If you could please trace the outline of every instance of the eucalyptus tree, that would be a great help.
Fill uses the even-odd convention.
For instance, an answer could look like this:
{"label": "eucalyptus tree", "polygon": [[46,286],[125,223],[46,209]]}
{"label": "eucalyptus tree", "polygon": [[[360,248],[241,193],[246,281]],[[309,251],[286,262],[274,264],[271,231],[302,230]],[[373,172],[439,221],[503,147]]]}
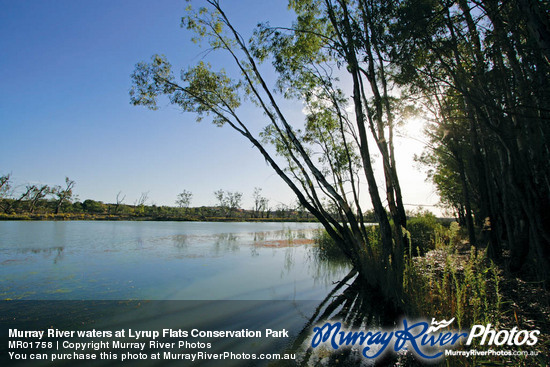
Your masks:
{"label": "eucalyptus tree", "polygon": [[227,192],[222,189],[220,189],[216,191],[215,190],[214,194],[219,206],[223,212],[224,216],[231,216],[241,205],[242,197],[242,193],[237,191],[233,192],[227,191]]}
{"label": "eucalyptus tree", "polygon": [[223,189],[220,189],[214,192],[214,194],[215,198],[217,202],[218,207],[223,208],[221,209],[225,211],[227,204],[225,193]]}
{"label": "eucalyptus tree", "polygon": [[4,200],[3,207],[3,211],[7,214],[11,214],[18,205],[25,200],[26,200],[30,197],[31,193],[35,187],[34,185],[27,185],[24,192],[22,192],[19,196],[19,197],[11,199],[9,196],[11,194],[7,193],[5,194],[7,199],[8,200]]}
{"label": "eucalyptus tree", "polygon": [[[304,0],[289,2],[297,17],[291,28],[272,28],[265,24],[256,29],[253,39],[247,42],[230,21],[217,0],[207,0],[209,7],[196,10],[189,6],[181,24],[196,35],[194,39],[214,51],[225,51],[234,63],[237,73],[231,77],[225,70],[214,71],[210,64],[203,61],[181,72],[179,81],[175,78],[171,65],[164,56],[154,55],[150,63],[140,62],[132,75],[133,86],[130,92],[132,103],[156,109],[158,96],[165,95],[183,110],[196,113],[198,121],[208,115],[217,126],[228,125],[254,145],[268,163],[296,195],[301,205],[316,217],[359,272],[363,280],[382,289],[387,297],[400,300],[406,219],[396,167],[393,137],[395,124],[398,118],[395,111],[396,99],[391,95],[387,67],[384,22],[391,10],[382,1]],[[369,200],[381,231],[382,243],[371,243],[366,229],[363,212]],[[262,113],[262,117],[245,120],[239,108],[244,101],[254,103]],[[294,111],[286,110],[283,98],[299,101],[303,107],[305,118],[296,118]],[[375,151],[381,156],[384,179],[381,191],[375,176],[375,165],[372,160]],[[273,84],[263,71],[269,63],[279,77]],[[366,183],[370,200],[365,199],[361,188]],[[369,146],[369,133],[374,139],[374,147]],[[389,217],[383,202],[387,201]]]}
{"label": "eucalyptus tree", "polygon": [[429,124],[425,131],[431,143],[429,148],[416,160],[432,168],[428,171],[428,178],[434,182],[442,202],[455,209],[460,225],[467,227],[469,240],[472,245],[477,246],[476,231],[473,219],[473,213],[479,213],[479,206],[475,203],[479,203],[481,199],[478,187],[472,183],[473,177],[471,167],[475,167],[474,158],[468,143],[469,132],[463,121],[465,120],[464,112],[455,105],[462,103],[459,96],[448,95],[443,98],[438,99],[439,104],[434,113],[436,114],[435,123]]}
{"label": "eucalyptus tree", "polygon": [[227,197],[227,200],[229,211],[230,216],[232,216],[236,210],[238,210],[241,206],[242,198],[243,194],[240,192],[234,191],[236,192],[228,192],[226,193]]}
{"label": "eucalyptus tree", "polygon": [[268,199],[262,195],[262,189],[258,187],[255,187],[254,190],[253,195],[254,205],[253,209],[254,217],[257,218],[263,217],[265,212],[267,211],[269,203],[269,199]]}
{"label": "eucalyptus tree", "polygon": [[119,191],[116,196],[115,201],[114,208],[114,212],[116,215],[121,207],[121,206],[126,198],[126,195],[124,195],[123,196],[122,191]]}
{"label": "eucalyptus tree", "polygon": [[[463,175],[463,192],[477,195],[477,207],[473,210],[478,224],[489,221],[491,225],[490,238],[491,252],[497,256],[504,245],[512,252],[512,269],[533,268],[541,278],[550,278],[550,216],[547,209],[550,204],[550,148],[548,144],[550,112],[550,65],[548,61],[548,17],[550,9],[547,3],[528,0],[514,0],[503,2],[487,0],[462,0],[454,2],[441,0],[400,0],[396,20],[392,24],[392,57],[400,71],[399,80],[424,96],[440,112],[441,106],[450,96],[457,101],[453,109],[463,117],[452,125],[439,118],[452,134],[464,136],[459,148],[461,155],[455,159],[456,163],[470,162],[462,167],[456,165],[459,175]],[[441,145],[446,143],[433,139],[434,144]]]}
{"label": "eucalyptus tree", "polygon": [[11,208],[11,201],[9,200],[11,195],[12,186],[11,179],[11,174],[7,174],[0,176],[0,204],[2,208],[3,211],[7,213],[9,208]]}
{"label": "eucalyptus tree", "polygon": [[189,208],[193,196],[192,192],[191,192],[187,190],[183,190],[177,197],[176,204],[178,207],[183,208],[186,210]]}
{"label": "eucalyptus tree", "polygon": [[24,195],[28,197],[29,211],[32,215],[38,206],[39,202],[47,196],[51,194],[52,190],[48,185],[27,185],[26,190]]}
{"label": "eucalyptus tree", "polygon": [[70,180],[68,176],[65,179],[65,187],[60,186],[58,185],[52,188],[51,191],[55,198],[55,209],[53,213],[58,214],[63,204],[63,203],[73,201],[73,189],[75,184],[75,180]]}
{"label": "eucalyptus tree", "polygon": [[143,214],[145,210],[145,206],[147,202],[149,199],[149,192],[147,191],[148,192],[143,192],[141,193],[139,198],[134,201],[134,208],[135,212],[139,214]]}
{"label": "eucalyptus tree", "polygon": [[11,185],[10,181],[11,177],[11,174],[5,174],[7,175],[0,176],[0,199],[2,199],[6,197],[10,191],[11,189]]}

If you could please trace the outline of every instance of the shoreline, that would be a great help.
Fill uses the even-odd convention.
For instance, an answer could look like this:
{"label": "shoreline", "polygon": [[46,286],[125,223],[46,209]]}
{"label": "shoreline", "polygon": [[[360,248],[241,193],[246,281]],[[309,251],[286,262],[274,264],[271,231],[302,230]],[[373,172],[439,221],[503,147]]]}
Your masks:
{"label": "shoreline", "polygon": [[250,218],[228,217],[198,217],[192,216],[178,217],[164,216],[160,217],[148,216],[117,215],[109,214],[99,214],[95,215],[80,213],[63,213],[61,214],[0,214],[0,221],[148,221],[159,222],[166,221],[189,222],[279,222],[303,222],[318,223],[317,219],[311,218]]}

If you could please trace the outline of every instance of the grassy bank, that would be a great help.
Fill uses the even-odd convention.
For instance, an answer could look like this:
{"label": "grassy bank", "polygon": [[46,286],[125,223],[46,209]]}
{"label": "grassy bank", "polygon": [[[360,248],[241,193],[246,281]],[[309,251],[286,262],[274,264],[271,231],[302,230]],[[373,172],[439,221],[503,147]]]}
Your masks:
{"label": "grassy bank", "polygon": [[[446,365],[459,366],[498,365],[531,366],[547,366],[548,358],[550,354],[548,293],[536,283],[529,283],[503,270],[502,264],[496,264],[487,258],[485,249],[476,250],[470,247],[458,231],[456,235],[450,242],[438,242],[434,249],[422,256],[407,259],[404,275],[404,285],[407,309],[409,314],[419,317],[432,317],[438,320],[456,318],[452,326],[460,330],[468,330],[474,325],[489,325],[496,330],[538,330],[540,334],[536,346],[497,346],[479,345],[479,337],[476,344],[461,347],[466,350],[474,349],[481,350],[502,350],[538,352],[538,356],[486,356],[452,357]],[[518,291],[518,284],[523,284],[523,289]]]}
{"label": "grassy bank", "polygon": [[[458,330],[468,330],[474,325],[490,325],[497,330],[540,330],[539,342],[534,346],[501,346],[473,345],[459,347],[468,350],[472,349],[483,350],[487,349],[538,352],[536,357],[514,356],[510,357],[492,356],[448,357],[443,365],[452,366],[506,365],[523,366],[547,366],[548,358],[550,354],[550,322],[549,293],[542,288],[540,283],[531,283],[505,271],[506,258],[499,264],[489,261],[484,248],[474,249],[466,240],[467,236],[457,223],[443,224],[432,216],[424,214],[410,219],[410,240],[414,247],[405,257],[405,264],[403,277],[403,309],[408,319],[447,320],[454,318],[452,328]],[[344,256],[326,234],[321,234],[317,239],[318,255],[323,258],[333,258],[339,261]],[[372,240],[376,241],[376,227],[372,227]]]}

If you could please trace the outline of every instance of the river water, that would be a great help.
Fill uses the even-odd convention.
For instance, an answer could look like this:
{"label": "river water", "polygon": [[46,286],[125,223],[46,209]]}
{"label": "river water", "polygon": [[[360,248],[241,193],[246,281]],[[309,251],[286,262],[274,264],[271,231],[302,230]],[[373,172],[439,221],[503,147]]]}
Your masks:
{"label": "river water", "polygon": [[322,299],[330,287],[348,271],[347,267],[318,261],[313,252],[312,240],[320,225],[313,223],[236,223],[204,222],[98,222],[91,221],[42,222],[0,222],[0,298],[18,300],[121,300],[136,299],[159,300],[307,300]]}
{"label": "river water", "polygon": [[[80,365],[118,365],[115,356],[143,354],[147,359],[134,361],[133,365],[181,365],[182,361],[169,359],[164,353],[179,355],[223,355],[229,353],[261,356],[301,350],[302,335],[311,336],[312,320],[320,315],[320,307],[327,307],[333,297],[326,297],[338,282],[350,271],[348,265],[318,260],[313,240],[320,226],[314,223],[122,222],[90,221],[46,222],[0,221],[0,365],[48,366],[57,365],[75,365],[73,360],[50,361],[53,355],[71,357],[77,351],[66,342],[112,343],[96,350],[89,349],[85,352],[98,358],[94,362]],[[53,348],[39,350],[50,360],[35,361],[16,359],[11,353],[19,353],[21,358],[32,351],[8,347],[8,343],[18,339],[8,335],[14,330],[60,331],[113,332],[113,337],[62,338],[52,337],[33,341],[53,342]],[[132,343],[137,341],[130,331],[162,334],[164,330],[181,330],[187,332],[187,337],[168,335],[159,339],[143,338],[145,349],[119,348],[113,343]],[[219,360],[204,359],[192,364],[199,366],[243,366],[271,365],[273,360],[244,360],[239,358]],[[248,330],[261,333],[262,337],[205,337],[199,332],[214,331],[233,331]],[[176,344],[170,348],[149,344],[156,341]],[[268,337],[268,330],[276,330],[281,337]],[[115,336],[114,332],[126,330],[126,335]],[[152,358],[158,354],[162,360]]]}

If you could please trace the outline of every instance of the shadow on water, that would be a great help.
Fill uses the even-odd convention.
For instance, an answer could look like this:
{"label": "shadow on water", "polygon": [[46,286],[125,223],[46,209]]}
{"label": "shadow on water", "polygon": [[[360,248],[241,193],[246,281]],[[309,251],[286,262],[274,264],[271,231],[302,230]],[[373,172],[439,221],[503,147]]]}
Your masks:
{"label": "shadow on water", "polygon": [[296,360],[291,362],[281,362],[270,364],[274,366],[408,366],[412,367],[423,365],[413,357],[410,353],[397,355],[393,353],[384,353],[376,359],[367,359],[361,355],[361,347],[355,348],[348,346],[342,346],[337,350],[320,347],[314,349],[311,345],[315,327],[323,325],[327,322],[341,322],[345,330],[371,330],[392,329],[396,326],[396,322],[400,320],[401,312],[381,298],[376,290],[364,286],[356,275],[356,271],[352,270],[342,281],[338,282],[334,288],[320,304],[315,309],[286,352],[296,354]]}
{"label": "shadow on water", "polygon": [[[165,352],[178,353],[194,353],[200,351],[211,353],[279,353],[294,354],[297,359],[290,361],[254,361],[234,360],[214,361],[202,360],[192,364],[202,366],[420,366],[411,356],[388,353],[374,361],[361,356],[359,351],[344,346],[336,350],[311,347],[313,328],[328,321],[340,321],[349,330],[378,330],[382,328],[393,328],[399,315],[395,309],[380,300],[377,294],[362,287],[353,270],[321,301],[103,301],[4,301],[0,303],[0,355],[10,365],[18,364],[7,360],[8,329],[15,328],[22,330],[45,330],[53,328],[61,330],[135,330],[159,331],[161,337],[155,340],[162,342],[209,343],[211,347],[185,345],[161,350],[161,355]],[[239,330],[262,331],[263,337],[217,338],[162,336],[163,329],[182,330]],[[130,365],[181,365],[182,361],[163,359],[159,361],[149,359],[145,361],[133,361]],[[265,338],[266,329],[288,330],[289,338]],[[135,349],[111,349],[88,351],[91,352],[136,353]],[[117,361],[103,359],[87,365],[117,365]],[[146,346],[144,353],[158,352],[155,346],[149,345],[151,338],[145,338]],[[136,342],[127,334],[122,338],[110,338],[124,342]],[[80,342],[102,340],[97,338],[76,338]],[[52,361],[45,363],[33,362],[32,366],[51,365]],[[70,361],[58,361],[54,365],[71,365]],[[71,352],[62,350],[54,353]]]}

